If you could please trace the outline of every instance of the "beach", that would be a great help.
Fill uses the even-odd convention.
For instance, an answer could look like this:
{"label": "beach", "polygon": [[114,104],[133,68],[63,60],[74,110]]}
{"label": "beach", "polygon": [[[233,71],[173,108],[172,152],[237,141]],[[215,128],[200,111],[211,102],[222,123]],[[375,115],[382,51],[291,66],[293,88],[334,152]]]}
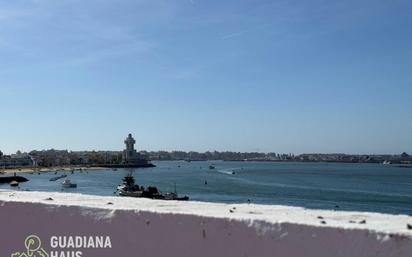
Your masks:
{"label": "beach", "polygon": [[8,168],[4,168],[0,169],[0,173],[6,174],[23,173],[40,173],[59,172],[69,172],[74,170],[75,171],[91,171],[106,170],[110,168],[101,167],[75,166],[55,166],[53,167],[28,167]]}

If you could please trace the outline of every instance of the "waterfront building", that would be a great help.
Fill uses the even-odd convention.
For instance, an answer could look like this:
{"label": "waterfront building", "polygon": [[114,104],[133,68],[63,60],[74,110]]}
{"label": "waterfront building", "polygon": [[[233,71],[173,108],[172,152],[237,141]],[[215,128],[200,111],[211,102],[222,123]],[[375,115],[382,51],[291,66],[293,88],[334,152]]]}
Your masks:
{"label": "waterfront building", "polygon": [[0,158],[0,167],[19,167],[32,166],[36,166],[36,163],[34,159],[27,153],[22,153],[19,151],[18,153],[10,155],[1,155]]}

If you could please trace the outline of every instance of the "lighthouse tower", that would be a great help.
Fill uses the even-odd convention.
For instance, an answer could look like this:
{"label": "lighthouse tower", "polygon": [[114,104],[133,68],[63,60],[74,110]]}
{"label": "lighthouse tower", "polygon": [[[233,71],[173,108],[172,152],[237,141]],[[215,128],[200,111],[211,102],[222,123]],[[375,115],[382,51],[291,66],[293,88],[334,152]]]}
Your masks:
{"label": "lighthouse tower", "polygon": [[142,160],[141,159],[139,155],[134,148],[134,146],[136,142],[132,135],[133,134],[129,134],[127,138],[126,138],[124,142],[126,146],[126,148],[123,152],[123,163],[128,164],[133,164],[137,163]]}

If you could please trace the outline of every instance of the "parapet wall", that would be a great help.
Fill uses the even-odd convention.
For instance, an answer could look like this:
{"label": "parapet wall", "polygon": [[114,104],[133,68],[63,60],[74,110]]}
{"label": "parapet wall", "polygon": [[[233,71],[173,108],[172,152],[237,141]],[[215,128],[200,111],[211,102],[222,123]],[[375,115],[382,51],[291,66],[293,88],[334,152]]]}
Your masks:
{"label": "parapet wall", "polygon": [[[195,202],[177,202],[142,199],[91,196],[87,195],[60,193],[0,191],[0,257],[27,255],[27,249],[38,254],[31,256],[88,257],[120,257],[124,256],[145,257],[188,257],[219,256],[256,257],[260,256],[281,257],[313,256],[317,257],[364,256],[412,256],[412,231],[407,229],[407,224],[412,224],[412,217],[401,215],[397,216],[372,213],[342,212],[311,210],[293,207],[244,204],[231,205]],[[24,240],[30,235],[36,235],[43,245],[36,250],[38,242],[27,240],[29,248]],[[110,246],[97,245],[96,239],[110,240]],[[72,246],[67,243],[70,237],[79,244]],[[89,240],[95,241],[88,245]]]}

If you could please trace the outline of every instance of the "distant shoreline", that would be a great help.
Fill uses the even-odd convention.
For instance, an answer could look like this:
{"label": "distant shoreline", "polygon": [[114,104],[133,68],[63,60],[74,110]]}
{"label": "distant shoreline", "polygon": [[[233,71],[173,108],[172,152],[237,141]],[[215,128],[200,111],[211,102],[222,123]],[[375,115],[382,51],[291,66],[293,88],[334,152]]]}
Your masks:
{"label": "distant shoreline", "polygon": [[4,172],[5,174],[18,173],[39,173],[60,172],[71,172],[72,170],[77,171],[88,171],[103,170],[107,170],[111,168],[109,168],[98,166],[57,166],[53,167],[17,167],[7,168],[3,169],[3,168],[0,169],[0,173]]}
{"label": "distant shoreline", "polygon": [[0,174],[23,173],[38,173],[61,172],[84,171],[107,170],[121,168],[148,168],[156,166],[150,163],[148,164],[131,165],[123,164],[115,164],[109,165],[107,164],[97,165],[96,166],[90,165],[85,166],[73,165],[54,166],[50,167],[36,167],[30,166],[16,167],[12,167],[0,168]]}

